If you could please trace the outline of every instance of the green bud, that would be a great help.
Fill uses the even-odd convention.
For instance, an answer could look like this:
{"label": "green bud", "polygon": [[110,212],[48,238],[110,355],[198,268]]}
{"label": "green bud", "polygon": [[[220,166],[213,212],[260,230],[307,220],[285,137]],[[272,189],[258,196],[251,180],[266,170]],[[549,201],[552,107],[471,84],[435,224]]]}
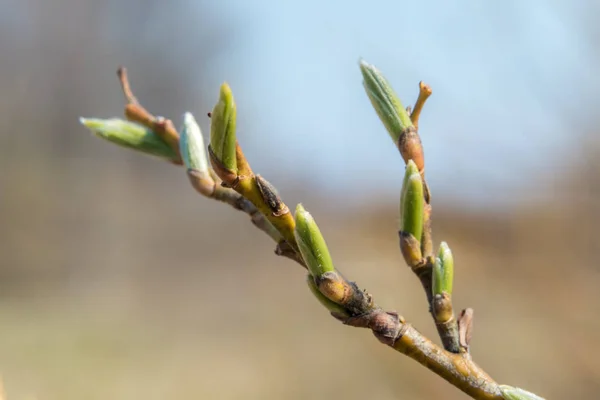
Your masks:
{"label": "green bud", "polygon": [[500,385],[500,389],[505,400],[544,400],[543,398],[532,393],[519,388],[512,387],[507,385]]}
{"label": "green bud", "polygon": [[89,129],[97,136],[117,145],[171,161],[178,162],[178,156],[173,149],[151,130],[139,124],[118,118],[107,119],[85,118],[80,118],[80,123]]}
{"label": "green bud", "polygon": [[405,108],[386,79],[378,69],[374,66],[361,59],[359,63],[361,72],[363,77],[363,86],[375,110],[394,142],[398,144],[401,134],[408,128],[414,126]]}
{"label": "green bud", "polygon": [[342,306],[334,302],[323,295],[316,284],[312,275],[308,274],[306,280],[309,287],[311,291],[318,301],[329,310],[331,314],[339,318],[346,318],[350,316],[347,310]]}
{"label": "green bud", "polygon": [[310,272],[313,277],[319,277],[328,272],[334,272],[333,263],[325,241],[316,223],[311,215],[305,210],[301,204],[296,206],[295,219],[296,225],[294,231],[294,235],[303,258]]}
{"label": "green bud", "polygon": [[438,256],[437,256],[433,267],[432,284],[433,296],[445,293],[451,296],[453,287],[453,256],[451,251],[446,242],[442,242],[439,249]]}
{"label": "green bud", "polygon": [[236,143],[236,107],[232,92],[228,84],[224,82],[221,86],[219,99],[214,108],[211,115],[210,144],[211,149],[214,155],[224,168],[230,171],[237,172]]}
{"label": "green bud", "polygon": [[180,148],[180,152],[185,166],[189,169],[204,173],[208,173],[208,161],[203,137],[200,129],[194,117],[191,113],[187,112],[183,116],[183,123],[181,128],[179,144]]}
{"label": "green bud", "polygon": [[422,179],[417,167],[413,161],[409,160],[406,166],[403,185],[401,193],[400,210],[400,231],[406,234],[411,234],[420,243],[423,231],[424,217],[424,193]]}

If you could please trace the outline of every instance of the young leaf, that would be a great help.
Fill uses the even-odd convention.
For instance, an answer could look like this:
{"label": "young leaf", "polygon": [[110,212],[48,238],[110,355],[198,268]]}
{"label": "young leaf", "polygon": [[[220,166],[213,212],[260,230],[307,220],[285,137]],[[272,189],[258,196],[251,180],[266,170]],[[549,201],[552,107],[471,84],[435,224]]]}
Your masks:
{"label": "young leaf", "polygon": [[406,166],[404,181],[401,193],[400,210],[400,231],[406,234],[410,234],[420,243],[423,231],[424,205],[424,193],[422,179],[417,167],[413,161],[409,160]]}
{"label": "young leaf", "polygon": [[401,136],[406,129],[414,126],[405,108],[387,80],[377,68],[363,60],[360,60],[360,68],[363,78],[363,86],[372,104],[380,119],[386,128],[394,143],[398,143]]}
{"label": "young leaf", "polygon": [[302,255],[312,276],[319,277],[328,272],[334,272],[333,263],[325,241],[316,223],[311,215],[305,210],[301,204],[297,204],[295,215],[296,227],[295,225],[294,235]]}
{"label": "young leaf", "polygon": [[236,142],[237,144],[236,133],[236,105],[230,88],[226,82],[221,85],[219,99],[214,108],[211,115],[210,148],[213,154],[222,166],[229,171],[237,173]]}
{"label": "young leaf", "polygon": [[451,296],[453,287],[453,256],[451,251],[446,242],[442,242],[436,259],[433,267],[432,286],[433,294],[434,296],[440,294],[445,293]]}
{"label": "young leaf", "polygon": [[186,168],[203,173],[208,173],[208,161],[203,137],[200,129],[194,117],[191,113],[187,112],[183,116],[183,122],[180,134],[179,146],[181,155]]}
{"label": "young leaf", "polygon": [[132,149],[147,154],[165,159],[174,162],[178,162],[178,156],[169,145],[148,128],[133,122],[117,118],[106,119],[88,118],[80,118],[80,123],[86,127],[97,136],[122,147]]}

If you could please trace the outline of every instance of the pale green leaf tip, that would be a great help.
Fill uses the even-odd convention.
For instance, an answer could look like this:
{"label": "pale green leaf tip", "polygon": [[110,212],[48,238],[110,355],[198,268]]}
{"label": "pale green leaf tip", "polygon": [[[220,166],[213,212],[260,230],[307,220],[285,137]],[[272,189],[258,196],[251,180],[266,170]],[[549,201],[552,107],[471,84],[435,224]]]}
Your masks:
{"label": "pale green leaf tip", "polygon": [[443,242],[440,243],[440,249],[439,247],[438,257],[444,261],[453,261],[453,258],[452,253],[447,243],[443,241]]}
{"label": "pale green leaf tip", "polygon": [[103,119],[97,118],[86,118],[80,117],[79,122],[97,136],[119,146],[127,148],[169,160],[176,161],[178,157],[171,147],[167,145],[164,141],[153,132],[147,128],[139,124],[118,118]]}
{"label": "pale green leaf tip", "polygon": [[545,400],[545,399],[532,393],[519,388],[512,387],[507,385],[499,385],[500,389],[505,400]]}
{"label": "pale green leaf tip", "polygon": [[180,152],[186,168],[201,172],[208,173],[208,163],[204,141],[201,130],[194,117],[189,111],[183,114],[183,122],[180,134],[180,139],[179,143],[180,147]]}
{"label": "pale green leaf tip", "polygon": [[367,62],[364,58],[360,57],[358,63],[359,61],[359,66],[363,75],[370,69],[375,69],[375,67]]}
{"label": "pale green leaf tip", "polygon": [[79,122],[94,133],[99,135],[130,136],[132,132],[139,133],[145,133],[146,128],[136,123],[118,118],[110,118],[106,119],[96,118],[88,118],[80,117]]}
{"label": "pale green leaf tip", "polygon": [[412,159],[407,162],[405,172],[410,175],[416,174],[420,174],[415,162]]}
{"label": "pale green leaf tip", "polygon": [[223,82],[220,87],[220,94],[221,98],[225,101],[233,101],[232,97],[233,97],[232,91],[228,83],[227,82]]}
{"label": "pale green leaf tip", "polygon": [[87,118],[79,117],[79,122],[94,133],[97,134],[101,134],[106,131],[106,129],[114,125],[115,121],[122,121],[117,118],[113,119]]}
{"label": "pale green leaf tip", "polygon": [[301,228],[310,229],[318,228],[316,227],[316,223],[313,218],[311,214],[305,209],[301,203],[296,205],[295,214],[295,218],[296,222]]}
{"label": "pale green leaf tip", "polygon": [[295,214],[297,215],[302,213],[306,213],[310,218],[310,215],[305,209],[301,203],[300,203],[296,205]]}

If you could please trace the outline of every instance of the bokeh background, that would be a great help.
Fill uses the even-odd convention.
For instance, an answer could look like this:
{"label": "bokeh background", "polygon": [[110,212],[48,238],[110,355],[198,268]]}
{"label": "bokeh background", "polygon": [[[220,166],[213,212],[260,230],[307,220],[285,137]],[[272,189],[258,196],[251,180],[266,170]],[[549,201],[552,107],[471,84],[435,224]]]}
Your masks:
{"label": "bokeh background", "polygon": [[474,358],[499,381],[528,389],[551,399],[596,399],[600,390],[600,313],[597,221],[600,217],[600,144],[597,137],[600,52],[599,3],[594,1],[413,2],[397,1],[307,1],[2,0],[0,28],[0,373],[9,399],[433,399],[465,399],[464,395],[419,365],[379,344],[368,331],[345,327],[333,320],[308,292],[301,268],[274,255],[272,242],[253,228],[245,215],[196,195],[181,168],[101,142],[78,124],[78,117],[120,117],[124,101],[115,74],[118,65],[127,65],[137,97],[152,112],[172,118],[178,126],[183,112],[192,111],[207,134],[208,118],[222,81],[231,83],[238,105],[239,138],[254,168],[277,186],[290,207],[302,201],[320,223],[339,269],[370,291],[384,308],[397,310],[432,339],[436,336],[418,281],[404,265],[396,243],[397,202],[403,170],[402,161],[363,93],[357,61],[361,57],[381,68],[407,105],[415,100],[420,79],[434,87],[420,122],[434,207],[434,241],[448,240],[456,258],[455,308],[475,307]]}

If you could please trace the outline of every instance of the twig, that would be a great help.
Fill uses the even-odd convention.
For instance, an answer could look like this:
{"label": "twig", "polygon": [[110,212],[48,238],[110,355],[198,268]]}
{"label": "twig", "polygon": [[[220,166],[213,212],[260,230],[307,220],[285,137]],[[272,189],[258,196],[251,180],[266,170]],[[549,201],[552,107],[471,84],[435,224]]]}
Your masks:
{"label": "twig", "polygon": [[117,71],[118,78],[121,84],[122,90],[126,100],[129,104],[133,104],[140,105],[137,99],[134,95],[131,89],[127,73],[127,69],[121,65]]}
{"label": "twig", "polygon": [[[480,400],[503,400],[499,385],[476,364],[472,360],[468,350],[472,328],[472,309],[467,309],[461,315],[459,333],[461,345],[465,351],[453,352],[441,348],[420,333],[395,312],[387,312],[375,305],[371,296],[352,282],[345,280],[338,271],[324,273],[315,280],[321,293],[345,309],[344,315],[332,312],[332,316],[349,326],[366,328],[370,329],[378,340],[415,360],[473,398]],[[236,154],[244,176],[231,175],[231,171],[220,170],[221,164],[208,146],[213,169],[208,176],[195,174],[193,170],[188,170],[188,176],[195,189],[203,196],[221,201],[249,215],[253,223],[277,242],[276,254],[288,257],[306,268],[306,264],[299,252],[293,233],[295,222],[288,209],[275,190],[264,178],[253,174],[238,145]],[[158,119],[146,111],[137,101],[131,90],[125,68],[119,68],[119,76],[124,94],[128,102],[126,109],[127,117],[147,125],[179,151],[179,138],[170,121]],[[431,311],[433,300],[431,284],[433,259],[431,247],[431,229],[425,229],[421,247],[425,257],[422,263],[412,269],[420,279],[427,294]],[[432,91],[422,83],[420,95],[411,115],[416,124],[425,100]],[[425,213],[428,225],[431,211],[429,193],[427,188],[424,195],[428,208]],[[418,171],[423,175],[423,169]]]}
{"label": "twig", "polygon": [[[421,238],[415,238],[407,232],[399,231],[400,247],[404,260],[418,278],[425,292],[429,311],[434,321],[441,341],[445,349],[453,353],[461,352],[460,340],[457,322],[454,313],[450,296],[434,296],[432,292],[432,272],[434,264],[431,218],[432,211],[431,200],[431,194],[425,178],[425,159],[420,136],[417,130],[419,117],[425,102],[432,92],[431,88],[423,82],[419,83],[419,95],[410,117],[414,127],[410,126],[405,129],[398,142],[398,148],[408,167],[411,159],[421,176],[423,191],[422,197],[424,201],[423,208],[422,228]],[[419,258],[415,258],[417,253]]]}
{"label": "twig", "polygon": [[372,297],[354,283],[346,280],[336,272],[325,274],[321,280],[330,281],[330,285],[319,284],[322,292],[325,285],[336,288],[343,285],[343,290],[339,291],[344,294],[335,302],[345,307],[350,317],[341,317],[332,313],[335,318],[350,326],[370,329],[379,341],[412,358],[473,398],[480,400],[503,399],[500,389],[498,384],[474,362],[469,354],[465,352],[457,354],[442,349],[420,333],[395,312],[387,312],[375,305]]}
{"label": "twig", "polygon": [[[232,189],[223,186],[220,178],[211,169],[208,177],[198,174],[191,170],[186,171],[191,184],[198,193],[204,196],[227,204],[247,214],[250,218],[252,223],[276,242],[275,254],[288,258],[306,268],[304,261],[287,243],[278,232],[259,210],[248,200]],[[126,102],[125,108],[125,115],[128,119],[139,123],[152,130],[180,154],[179,141],[179,136],[171,120],[157,118],[147,111],[139,102],[131,88],[126,68],[121,66],[116,70]],[[183,161],[176,164],[183,165]]]}
{"label": "twig", "polygon": [[410,117],[416,129],[418,130],[419,122],[420,115],[426,100],[432,93],[431,87],[422,81],[419,84],[419,95],[414,107],[410,113]]}

